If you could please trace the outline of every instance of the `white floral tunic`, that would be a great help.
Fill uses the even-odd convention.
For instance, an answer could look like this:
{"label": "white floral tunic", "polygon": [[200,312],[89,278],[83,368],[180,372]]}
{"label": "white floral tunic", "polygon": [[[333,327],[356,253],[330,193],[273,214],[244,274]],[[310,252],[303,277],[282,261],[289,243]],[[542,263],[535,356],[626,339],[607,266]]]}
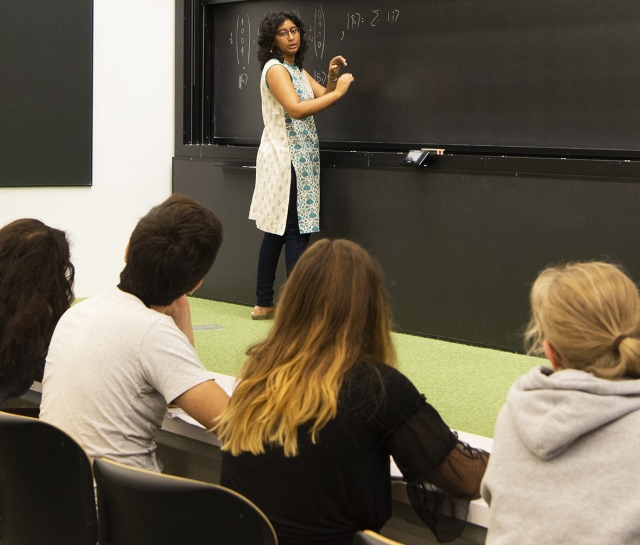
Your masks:
{"label": "white floral tunic", "polygon": [[256,183],[250,210],[249,218],[255,220],[258,228],[264,231],[280,235],[284,234],[287,216],[291,178],[291,163],[294,166],[297,178],[297,208],[300,233],[319,232],[319,146],[317,133],[313,117],[297,120],[290,117],[279,102],[274,98],[267,85],[266,76],[269,69],[279,63],[289,71],[295,89],[301,100],[309,100],[314,98],[312,87],[303,72],[294,66],[272,59],[265,64],[261,78],[262,113],[265,126],[257,156],[256,169]]}

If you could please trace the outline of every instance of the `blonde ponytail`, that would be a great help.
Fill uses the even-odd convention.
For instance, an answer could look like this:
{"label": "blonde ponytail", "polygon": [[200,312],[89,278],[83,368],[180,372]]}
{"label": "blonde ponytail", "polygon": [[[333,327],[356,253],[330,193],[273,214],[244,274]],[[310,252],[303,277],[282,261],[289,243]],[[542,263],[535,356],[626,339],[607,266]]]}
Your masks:
{"label": "blonde ponytail", "polygon": [[640,339],[629,335],[625,335],[618,344],[617,349],[613,346],[614,357],[617,352],[618,365],[610,367],[611,376],[606,376],[608,373],[601,373],[597,376],[604,378],[616,378],[619,376],[624,376],[636,378],[640,378]]}
{"label": "blonde ponytail", "polygon": [[634,283],[615,265],[599,262],[575,263],[545,269],[539,275],[532,287],[530,298],[532,316],[525,336],[525,340],[531,354],[543,354],[542,341],[546,339],[553,345],[563,367],[581,369],[602,378],[611,379],[626,377],[640,377],[640,296]]}

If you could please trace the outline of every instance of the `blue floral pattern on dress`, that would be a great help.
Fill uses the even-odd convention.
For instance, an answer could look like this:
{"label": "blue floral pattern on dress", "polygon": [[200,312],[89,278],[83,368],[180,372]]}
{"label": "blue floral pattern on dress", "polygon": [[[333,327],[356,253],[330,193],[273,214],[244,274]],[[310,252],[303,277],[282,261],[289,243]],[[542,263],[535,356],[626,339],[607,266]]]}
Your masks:
{"label": "blue floral pattern on dress", "polygon": [[[288,142],[293,166],[297,177],[297,208],[300,233],[310,233],[319,231],[319,205],[320,201],[319,180],[319,144],[318,137],[313,116],[302,119],[294,119],[285,113],[285,118]],[[310,100],[314,98],[311,87],[302,72],[295,66],[283,62],[283,65],[291,75],[293,86],[301,100]]]}

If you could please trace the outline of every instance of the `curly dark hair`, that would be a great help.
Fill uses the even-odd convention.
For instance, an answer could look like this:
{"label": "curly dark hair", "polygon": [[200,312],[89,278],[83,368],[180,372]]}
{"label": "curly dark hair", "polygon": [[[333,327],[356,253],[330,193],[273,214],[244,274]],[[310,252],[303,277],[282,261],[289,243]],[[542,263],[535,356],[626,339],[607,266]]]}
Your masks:
{"label": "curly dark hair", "polygon": [[74,298],[73,289],[75,270],[70,260],[70,248],[64,231],[52,228],[35,219],[19,219],[0,229],[0,382],[11,382],[26,390],[34,380],[41,380],[42,364],[54,330],[61,316],[70,306]]}
{"label": "curly dark hair", "polygon": [[305,34],[304,24],[295,12],[276,11],[278,12],[269,12],[260,23],[258,35],[258,57],[262,69],[270,59],[275,58],[281,62],[285,61],[278,47],[274,46],[274,42],[278,28],[287,20],[291,20],[299,29],[300,33],[300,46],[295,56],[295,64],[301,71],[303,67],[303,60],[308,47]]}

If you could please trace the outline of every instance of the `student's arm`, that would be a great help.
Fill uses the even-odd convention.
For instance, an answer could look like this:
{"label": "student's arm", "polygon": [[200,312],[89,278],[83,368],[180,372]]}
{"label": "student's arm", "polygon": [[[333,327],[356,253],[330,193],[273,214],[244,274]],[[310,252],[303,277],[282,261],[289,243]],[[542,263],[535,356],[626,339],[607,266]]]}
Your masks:
{"label": "student's arm", "polygon": [[408,481],[427,481],[456,498],[475,499],[480,498],[480,486],[489,458],[489,454],[479,449],[475,449],[460,441],[444,422],[438,413],[431,405],[425,403],[422,407],[408,417],[386,438],[389,449],[402,473]]}
{"label": "student's arm", "polygon": [[270,91],[276,99],[283,107],[289,116],[295,119],[301,119],[314,115],[330,106],[342,97],[346,93],[354,79],[351,74],[344,74],[339,78],[334,90],[323,94],[311,100],[301,101],[293,86],[289,72],[282,66],[274,65],[267,73],[266,78]]}
{"label": "student's arm", "polygon": [[213,380],[209,380],[199,384],[188,390],[176,398],[173,403],[177,405],[206,428],[211,431],[217,424],[217,418],[227,406],[229,401],[229,397],[219,385]]}
{"label": "student's arm", "polygon": [[427,477],[428,481],[455,497],[461,498],[476,499],[480,497],[480,485],[488,464],[489,454],[481,450],[472,448],[468,444],[458,441],[456,446],[442,464]]}
{"label": "student's arm", "polygon": [[[489,457],[486,452],[472,448],[458,440],[456,435],[444,423],[435,409],[425,402],[416,411],[408,415],[387,438],[387,445],[407,483],[407,494],[415,511],[431,530],[439,541],[449,541],[462,533],[468,510],[469,501],[480,497],[479,490]],[[436,491],[429,485],[435,485]]]}
{"label": "student's arm", "polygon": [[164,313],[169,316],[171,316],[178,327],[187,337],[191,345],[195,347],[195,340],[193,332],[191,313],[187,295],[183,295],[166,308]]}

